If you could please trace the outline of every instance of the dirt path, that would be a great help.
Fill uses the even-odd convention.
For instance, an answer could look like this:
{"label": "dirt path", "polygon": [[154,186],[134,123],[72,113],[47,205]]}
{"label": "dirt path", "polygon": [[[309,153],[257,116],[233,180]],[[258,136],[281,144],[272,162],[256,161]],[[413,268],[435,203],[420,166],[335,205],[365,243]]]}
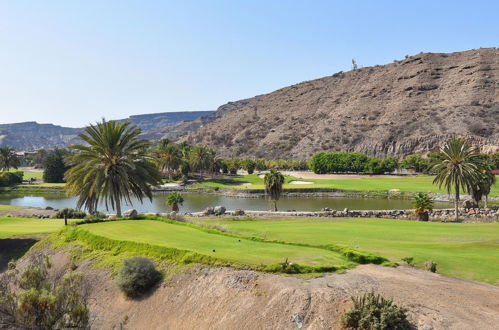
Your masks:
{"label": "dirt path", "polygon": [[[299,329],[299,322],[303,321],[302,329],[339,329],[341,315],[350,305],[350,296],[373,290],[408,308],[410,321],[419,329],[431,330],[446,329],[496,329],[499,322],[499,287],[491,285],[451,278],[408,267],[393,268],[371,265],[360,266],[343,274],[333,274],[320,278],[305,280],[294,277],[225,268],[196,267],[184,273],[176,274],[147,296],[135,301],[125,299],[105,270],[94,268],[88,260],[79,264],[77,270],[85,272],[89,283],[93,328],[106,329],[123,326],[129,329]],[[69,258],[67,253],[58,252],[53,257],[53,278],[60,278],[61,274],[69,269]],[[45,251],[47,255],[53,251]]]}

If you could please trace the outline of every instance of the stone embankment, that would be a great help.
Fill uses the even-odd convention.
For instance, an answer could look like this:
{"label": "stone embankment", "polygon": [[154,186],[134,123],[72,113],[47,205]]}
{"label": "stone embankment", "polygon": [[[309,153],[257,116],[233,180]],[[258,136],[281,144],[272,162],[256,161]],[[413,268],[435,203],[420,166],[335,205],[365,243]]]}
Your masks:
{"label": "stone embankment", "polygon": [[[343,217],[366,218],[378,218],[395,219],[416,220],[417,216],[413,210],[350,210],[346,209],[342,211],[325,208],[321,211],[280,211],[276,212],[272,211],[231,210],[226,211],[221,215],[234,216],[267,217],[269,216],[276,217]],[[485,208],[480,209],[476,208],[464,209],[459,209],[459,215],[462,220],[467,221],[499,221],[499,207]],[[429,213],[430,221],[454,221],[455,217],[455,209],[436,209]],[[196,217],[211,216],[215,214],[211,212],[204,211],[186,214],[188,216],[194,216]]]}

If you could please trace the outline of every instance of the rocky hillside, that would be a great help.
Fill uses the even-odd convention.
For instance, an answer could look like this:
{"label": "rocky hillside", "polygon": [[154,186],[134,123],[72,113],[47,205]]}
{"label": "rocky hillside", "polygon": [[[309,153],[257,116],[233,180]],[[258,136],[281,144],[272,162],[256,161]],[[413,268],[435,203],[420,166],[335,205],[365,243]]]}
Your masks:
{"label": "rocky hillside", "polygon": [[211,145],[228,157],[233,155],[275,158],[307,158],[318,151],[358,151],[374,156],[401,156],[416,152],[425,152],[436,149],[441,142],[454,135],[467,136],[484,151],[496,151],[499,145],[499,49],[487,48],[454,53],[423,53],[386,65],[363,68],[293,85],[259,97],[245,105],[227,112],[188,135],[189,142]]}
{"label": "rocky hillside", "polygon": [[[13,147],[19,150],[31,150],[45,148],[65,147],[71,144],[78,142],[78,134],[83,131],[83,128],[71,128],[58,126],[51,124],[39,124],[35,122],[23,122],[25,123],[5,124],[0,124],[0,146],[8,146]],[[171,112],[131,116],[127,119],[142,129],[144,138],[159,139],[166,135],[173,137],[184,135],[188,132],[180,127],[172,131],[177,133],[168,135],[169,130],[176,125],[195,120],[201,117],[210,115],[214,111],[193,111],[191,112]]]}

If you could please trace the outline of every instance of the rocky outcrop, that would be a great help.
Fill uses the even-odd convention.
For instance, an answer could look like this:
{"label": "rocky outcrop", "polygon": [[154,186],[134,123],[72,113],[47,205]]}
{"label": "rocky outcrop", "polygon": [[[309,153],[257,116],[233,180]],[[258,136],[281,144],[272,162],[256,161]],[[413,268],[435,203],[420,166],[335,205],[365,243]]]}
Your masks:
{"label": "rocky outcrop", "polygon": [[423,153],[435,150],[448,138],[456,135],[465,136],[484,152],[492,152],[499,147],[499,131],[496,126],[499,120],[499,51],[496,47],[453,53],[423,53],[386,65],[363,68],[289,86],[259,97],[246,105],[224,113],[222,117],[206,124],[187,136],[189,142],[208,144],[218,149],[223,156],[282,158],[306,159],[318,151],[352,151],[363,152],[373,156],[394,156],[399,157],[412,153]]}

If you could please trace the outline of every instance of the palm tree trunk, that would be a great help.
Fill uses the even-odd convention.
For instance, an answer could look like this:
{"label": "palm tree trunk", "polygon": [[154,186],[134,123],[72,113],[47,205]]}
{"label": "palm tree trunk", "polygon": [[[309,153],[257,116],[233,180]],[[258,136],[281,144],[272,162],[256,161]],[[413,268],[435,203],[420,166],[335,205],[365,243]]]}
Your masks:
{"label": "palm tree trunk", "polygon": [[116,205],[117,217],[121,217],[122,216],[121,211],[121,204],[120,199],[117,199],[116,201]]}
{"label": "palm tree trunk", "polygon": [[459,202],[459,186],[456,186],[455,199],[455,221],[458,221],[459,219],[459,208],[458,210]]}
{"label": "palm tree trunk", "polygon": [[277,212],[278,211],[277,206],[277,201],[276,200],[272,201],[274,202],[274,211]]}
{"label": "palm tree trunk", "polygon": [[484,206],[484,208],[488,208],[488,195],[485,195]]}

